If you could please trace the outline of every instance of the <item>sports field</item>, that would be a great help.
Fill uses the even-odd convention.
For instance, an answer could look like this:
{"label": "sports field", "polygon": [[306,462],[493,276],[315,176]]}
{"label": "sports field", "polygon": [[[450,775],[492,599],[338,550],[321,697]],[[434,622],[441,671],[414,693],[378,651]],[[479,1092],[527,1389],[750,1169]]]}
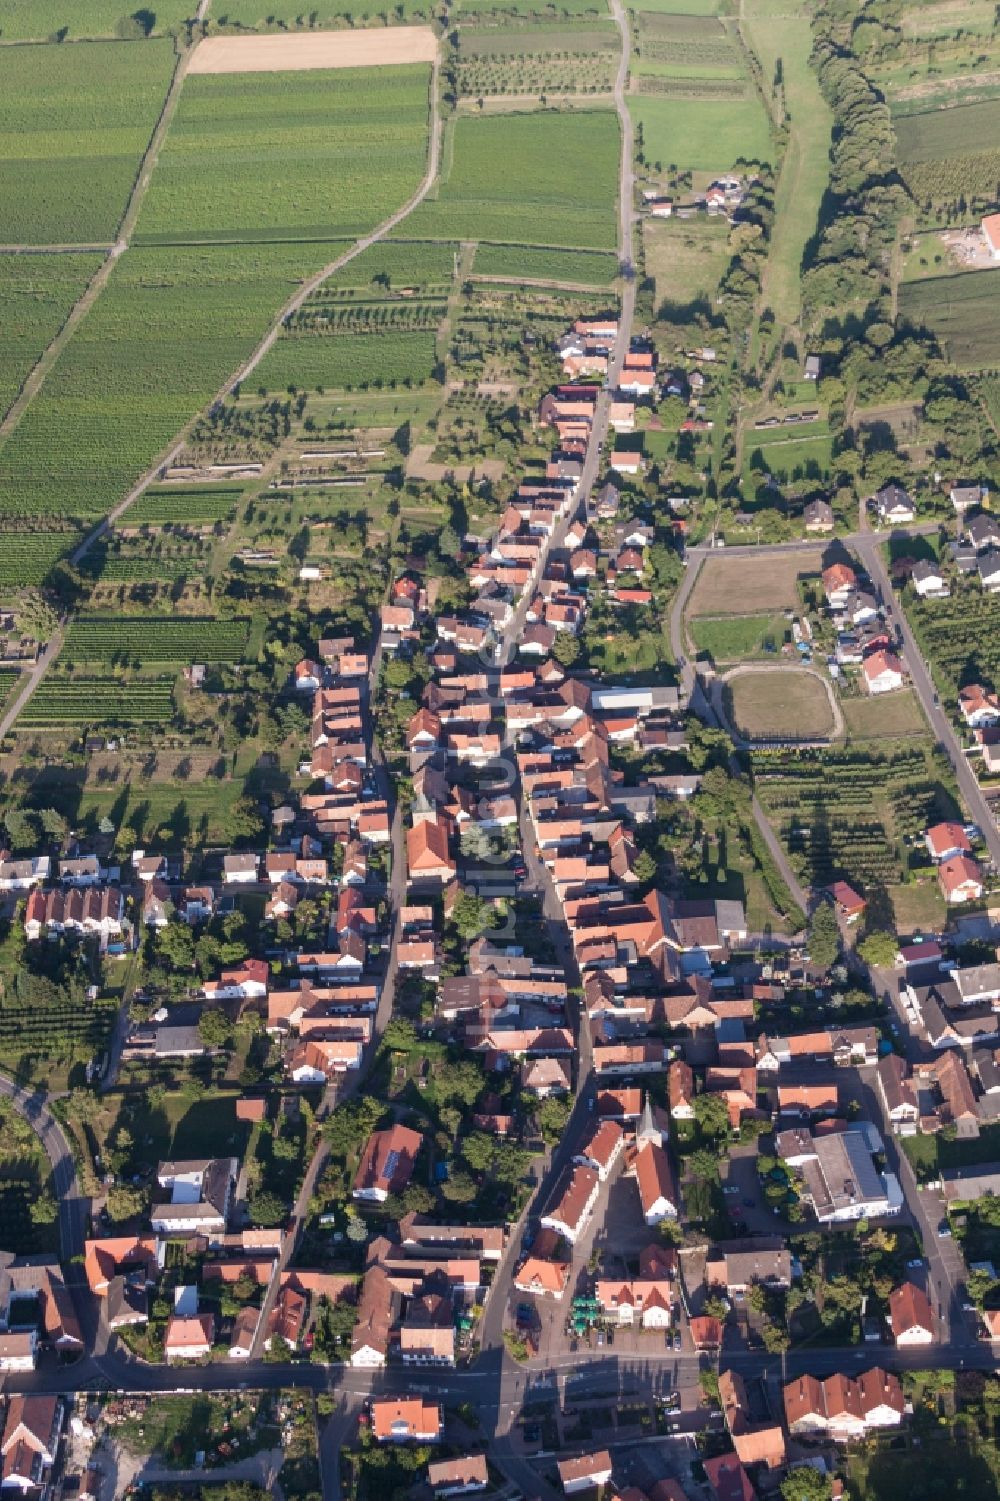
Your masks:
{"label": "sports field", "polygon": [[822,567],[822,552],[818,547],[815,552],[798,552],[784,556],[772,553],[759,557],[727,558],[723,556],[709,558],[702,564],[688,607],[688,616],[764,614],[801,605],[796,584],[798,577],[818,574]]}
{"label": "sports field", "polygon": [[444,178],[437,199],[425,201],[406,222],[406,235],[572,246],[588,249],[613,249],[617,243],[616,202],[620,141],[617,116],[611,109],[560,113],[549,111],[490,117],[459,116],[444,166]]}
{"label": "sports field", "polygon": [[0,202],[3,206],[0,239],[4,244],[56,245],[112,242],[142,157],[163,104],[174,67],[174,49],[169,39],[159,39],[133,45],[110,42],[39,46],[0,47]]}
{"label": "sports field", "polygon": [[734,678],[725,690],[729,699],[729,713],[737,729],[746,737],[754,739],[820,739],[831,735],[834,723],[826,687],[812,674],[790,666],[771,671],[749,672]]}

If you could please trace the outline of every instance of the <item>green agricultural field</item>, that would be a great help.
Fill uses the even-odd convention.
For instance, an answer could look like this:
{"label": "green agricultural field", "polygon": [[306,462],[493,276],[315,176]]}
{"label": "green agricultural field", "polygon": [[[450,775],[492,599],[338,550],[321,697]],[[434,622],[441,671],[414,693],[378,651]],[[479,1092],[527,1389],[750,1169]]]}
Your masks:
{"label": "green agricultural field", "polygon": [[176,714],[173,693],[174,679],[169,677],[137,678],[125,681],[114,678],[48,676],[43,680],[15,722],[19,730],[28,731],[75,729],[92,726],[114,726],[132,724],[169,724]]}
{"label": "green agricultural field", "polygon": [[270,391],[281,391],[293,385],[301,389],[328,388],[353,390],[376,386],[419,385],[429,379],[435,365],[435,333],[431,331],[377,331],[374,326],[366,333],[311,333],[300,336],[286,335],[279,339],[254,373],[253,384]]}
{"label": "green agricultural field", "polygon": [[989,203],[995,202],[997,184],[1000,173],[1000,99],[904,115],[894,119],[900,174],[918,202],[931,203],[949,201],[962,196],[967,202],[977,198]]}
{"label": "green agricultural field", "polygon": [[628,102],[634,125],[642,128],[646,161],[687,170],[698,170],[715,173],[728,170],[740,159],[767,161],[773,156],[769,126],[763,106],[755,94],[741,100],[701,99],[694,108],[690,99],[632,95]]}
{"label": "green agricultural field", "polygon": [[93,254],[12,255],[0,255],[0,327],[3,331],[0,343],[0,417],[10,407],[25,379],[66,318],[101,263],[101,256]]}
{"label": "green agricultural field", "polygon": [[0,202],[4,203],[2,241],[11,244],[58,244],[112,242],[142,157],[164,101],[175,64],[172,42],[160,39],[137,45],[103,42],[56,46],[0,47]]}
{"label": "green agricultural field", "polygon": [[[120,0],[4,0],[0,18],[0,39],[5,42],[27,40],[44,41],[63,30],[69,39],[113,37],[117,35],[116,28],[123,17],[135,14]],[[189,0],[156,0],[146,11],[154,16],[153,34],[161,34],[192,16],[197,6]]]}
{"label": "green agricultural field", "polygon": [[388,68],[196,76],[186,78],[181,98],[139,219],[137,243],[237,238],[253,239],[355,236],[371,228],[408,200],[419,184],[426,166],[429,67],[421,64]]}
{"label": "green agricultural field", "polygon": [[609,285],[617,276],[618,262],[616,255],[605,253],[487,244],[480,244],[476,250],[473,271],[474,277],[510,277],[517,282],[534,279],[564,282],[586,286],[604,287]]}
{"label": "green agricultural field", "polygon": [[607,17],[608,12],[603,0],[551,0],[550,4],[541,0],[460,0],[459,19],[480,26],[487,24],[492,20],[504,25],[509,24],[512,19],[536,22],[557,22],[561,20],[590,20]]}
{"label": "green agricultural field", "polygon": [[776,190],[774,222],[765,272],[763,301],[772,308],[779,324],[795,323],[801,310],[800,275],[806,246],[816,232],[820,206],[829,178],[829,155],[833,118],[810,62],[813,39],[809,16],[791,7],[781,16],[774,15],[773,0],[746,0],[742,13],[749,41],[761,63],[765,80],[772,80],[780,58],[785,108],[790,122],[788,144]]}
{"label": "green agricultural field", "polygon": [[961,368],[971,370],[995,366],[1000,348],[1000,269],[978,271],[906,284],[900,288],[900,312],[914,323],[929,327],[942,343],[950,359]]}
{"label": "green agricultural field", "polygon": [[78,616],[69,624],[60,660],[64,662],[109,662],[126,659],[130,662],[146,664],[203,662],[237,662],[242,659],[248,643],[250,621],[243,619],[209,619],[178,616],[169,618],[119,616],[106,618]]}
{"label": "green agricultural field", "polygon": [[[279,27],[283,30],[302,30],[302,18],[315,16],[317,28],[344,22],[349,18],[352,24],[376,21],[382,25],[388,10],[384,0],[312,0],[311,7],[305,8],[300,0],[218,0],[212,11],[213,17],[239,23],[242,27],[266,31]],[[392,24],[431,21],[435,10],[430,0],[401,0],[392,7]]]}
{"label": "green agricultural field", "polygon": [[124,516],[121,524],[128,526],[146,525],[157,526],[179,523],[217,522],[231,516],[243,493],[241,489],[222,485],[150,487],[135,501]]}
{"label": "green agricultural field", "polygon": [[11,700],[17,689],[21,675],[17,669],[1,668],[0,673],[0,711]]}
{"label": "green agricultural field", "polygon": [[500,30],[490,28],[479,30],[464,25],[459,32],[457,46],[460,59],[465,60],[475,57],[500,57],[518,54],[539,55],[550,52],[619,52],[620,39],[617,27],[609,20],[599,26],[562,26],[550,23],[513,25]]}
{"label": "green agricultural field", "polygon": [[561,113],[550,111],[489,117],[460,116],[456,122],[438,199],[423,203],[406,222],[407,234],[530,244],[561,244],[588,249],[613,249],[617,244],[616,201],[621,136],[616,115],[611,109]]}
{"label": "green agricultural field", "polygon": [[53,514],[85,517],[103,513],[155,459],[247,356],[272,317],[307,274],[320,268],[331,256],[329,245],[275,245],[132,249],[118,261],[105,289],[62,353],[42,389],[0,451],[0,516]]}
{"label": "green agricultural field", "polygon": [[727,0],[643,0],[642,5],[634,8],[641,13],[672,14],[703,16],[731,13],[732,7]]}
{"label": "green agricultural field", "polygon": [[356,289],[371,291],[378,285],[388,290],[397,291],[408,288],[441,289],[450,288],[459,247],[457,243],[426,241],[383,240],[357,255],[341,270],[331,276],[325,286],[325,290]]}
{"label": "green agricultural field", "polygon": [[70,551],[81,538],[80,531],[19,531],[5,530],[0,541],[0,588],[40,585],[56,561]]}

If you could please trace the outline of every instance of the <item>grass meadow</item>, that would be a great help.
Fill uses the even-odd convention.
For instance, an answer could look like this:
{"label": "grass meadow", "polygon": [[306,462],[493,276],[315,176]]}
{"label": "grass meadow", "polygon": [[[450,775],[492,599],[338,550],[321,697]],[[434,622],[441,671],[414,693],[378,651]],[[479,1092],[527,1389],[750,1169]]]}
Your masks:
{"label": "grass meadow", "polygon": [[11,245],[102,243],[113,240],[138,169],[166,95],[174,67],[173,43],[165,38],[138,44],[97,42],[74,45],[0,47],[0,201],[3,205],[2,241]]}
{"label": "grass meadow", "polygon": [[801,268],[806,246],[816,231],[820,206],[828,182],[832,113],[819,88],[817,76],[810,63],[812,36],[809,16],[791,9],[777,19],[769,7],[770,0],[745,0],[743,24],[751,44],[761,62],[765,81],[773,79],[779,58],[781,62],[785,105],[790,122],[788,144],[776,190],[774,223],[765,273],[764,301],[771,306],[779,323],[796,322],[801,309]]}
{"label": "grass meadow", "polygon": [[611,109],[561,113],[549,111],[489,117],[460,116],[456,121],[438,198],[425,201],[405,223],[408,235],[612,250],[617,244],[616,203],[620,142],[617,116]]}
{"label": "grass meadow", "polygon": [[634,126],[642,129],[646,161],[685,170],[698,170],[716,173],[728,170],[741,158],[764,161],[771,159],[772,150],[769,126],[763,106],[755,95],[739,100],[671,98],[648,95],[630,95],[628,100]]}
{"label": "grass meadow", "polygon": [[379,223],[416,191],[426,166],[429,67],[420,64],[374,70],[365,69],[195,76],[187,79],[139,219],[137,243],[156,241],[354,237]]}

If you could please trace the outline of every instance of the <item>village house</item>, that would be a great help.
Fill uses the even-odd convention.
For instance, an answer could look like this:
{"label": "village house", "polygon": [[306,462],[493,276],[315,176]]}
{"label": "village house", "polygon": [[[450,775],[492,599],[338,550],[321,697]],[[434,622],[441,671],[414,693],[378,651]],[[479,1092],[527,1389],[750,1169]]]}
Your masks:
{"label": "village house", "polygon": [[570,1495],[604,1486],[611,1480],[613,1466],[609,1452],[604,1450],[557,1462],[557,1470],[564,1494]]}
{"label": "village house", "polygon": [[601,1181],[599,1173],[591,1167],[575,1165],[564,1173],[554,1201],[549,1209],[540,1219],[540,1226],[554,1230],[572,1243],[576,1241],[585,1228],[598,1197]]}
{"label": "village house", "polygon": [[895,1344],[899,1347],[932,1344],[935,1338],[936,1324],[930,1300],[923,1289],[910,1282],[905,1282],[891,1293],[889,1301],[889,1320]]}
{"label": "village house", "polygon": [[443,1433],[443,1414],[439,1404],[425,1401],[420,1397],[375,1399],[371,1402],[371,1425],[373,1435],[377,1442],[406,1443],[439,1443]]}
{"label": "village house", "polygon": [[373,1132],[364,1148],[352,1188],[352,1198],[383,1203],[390,1193],[402,1192],[410,1180],[422,1142],[420,1133],[397,1123],[388,1128]]}

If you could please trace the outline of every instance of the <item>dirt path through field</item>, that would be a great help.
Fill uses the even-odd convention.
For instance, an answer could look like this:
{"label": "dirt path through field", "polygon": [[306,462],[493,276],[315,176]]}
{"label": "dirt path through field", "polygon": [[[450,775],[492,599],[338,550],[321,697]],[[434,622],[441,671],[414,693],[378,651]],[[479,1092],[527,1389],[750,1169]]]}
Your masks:
{"label": "dirt path through field", "polygon": [[333,69],[437,62],[438,42],[431,26],[405,26],[355,31],[342,30],[244,36],[214,36],[200,41],[195,50],[188,70],[193,75]]}

